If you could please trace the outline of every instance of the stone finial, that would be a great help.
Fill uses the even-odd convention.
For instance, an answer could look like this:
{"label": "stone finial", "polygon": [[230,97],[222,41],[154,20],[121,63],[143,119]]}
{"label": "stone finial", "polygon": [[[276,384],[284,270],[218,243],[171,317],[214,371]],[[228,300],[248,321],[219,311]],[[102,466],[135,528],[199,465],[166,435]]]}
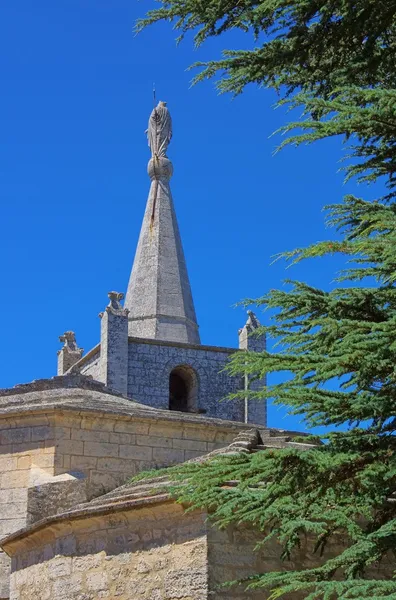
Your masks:
{"label": "stone finial", "polygon": [[59,336],[59,339],[69,351],[75,351],[80,350],[77,345],[75,334],[73,331],[66,331],[65,333]]}
{"label": "stone finial", "polygon": [[[113,291],[108,292],[108,298],[111,300],[105,310],[107,313],[111,313],[115,315],[124,316],[128,316],[129,310],[125,308],[121,305],[121,301],[124,299],[124,295],[125,294]],[[102,318],[104,314],[103,312],[99,313],[99,317]]]}
{"label": "stone finial", "polygon": [[261,325],[254,312],[250,310],[247,310],[248,318],[243,328],[238,330],[239,338],[239,345],[240,349],[245,349],[257,351],[261,351],[265,349],[265,336],[258,335],[250,337],[252,333],[261,327]]}
{"label": "stone finial", "polygon": [[248,317],[247,321],[245,325],[245,327],[250,331],[248,332],[252,332],[260,327],[261,325],[254,312],[250,310],[247,311]]}
{"label": "stone finial", "polygon": [[62,375],[68,371],[83,355],[83,349],[78,347],[76,340],[75,333],[72,331],[67,331],[59,337],[60,342],[64,344],[62,348],[58,352],[58,367],[57,374]]}
{"label": "stone finial", "polygon": [[249,334],[260,327],[261,325],[254,312],[248,309],[247,314],[248,314],[248,318],[243,328],[238,329],[238,334],[240,335],[245,331]]}

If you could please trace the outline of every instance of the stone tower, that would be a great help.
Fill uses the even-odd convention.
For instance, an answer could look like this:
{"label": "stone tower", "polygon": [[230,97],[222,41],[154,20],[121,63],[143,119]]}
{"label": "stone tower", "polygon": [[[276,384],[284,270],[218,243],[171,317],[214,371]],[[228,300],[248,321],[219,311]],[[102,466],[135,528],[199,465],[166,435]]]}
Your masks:
{"label": "stone tower", "polygon": [[[183,516],[182,508],[151,487],[134,489],[123,484],[139,471],[174,465],[229,446],[229,452],[257,452],[270,443],[276,447],[288,441],[266,426],[266,403],[249,400],[248,392],[264,381],[230,376],[225,369],[232,353],[262,351],[266,345],[256,318],[251,312],[245,325],[239,332],[239,348],[201,345],[184,255],[169,184],[173,168],[166,154],[172,133],[172,121],[165,103],[160,103],[151,114],[147,133],[151,154],[148,168],[151,186],[125,303],[123,292],[109,291],[106,309],[100,313],[100,342],[84,355],[71,330],[59,337],[64,346],[59,350],[57,376],[0,390],[0,569],[0,600],[95,600],[99,598],[166,600],[187,596],[195,600],[212,597],[218,582],[212,577],[217,568],[215,558],[226,544],[227,559],[244,570],[252,560],[243,548],[240,535],[236,543],[227,538],[212,539],[213,528],[206,529],[205,515],[192,514],[194,522]],[[239,400],[219,402],[237,390],[243,392]],[[111,491],[110,497],[97,498]]]}
{"label": "stone tower", "polygon": [[[151,185],[125,301],[122,307],[123,294],[113,291],[108,294],[110,301],[104,312],[100,313],[101,323],[101,342],[83,357],[71,331],[60,338],[66,344],[59,354],[58,374],[73,373],[89,376],[124,396],[154,408],[201,414],[222,419],[266,424],[265,402],[255,403],[239,400],[219,402],[230,394],[259,383],[228,375],[224,370],[230,356],[238,349],[201,345],[189,279],[169,183],[174,168],[166,154],[172,135],[172,120],[166,104],[161,101],[151,113],[147,132],[151,156],[147,167]],[[240,331],[239,349],[245,351],[259,351],[265,347],[264,337],[249,337],[259,324],[251,313],[245,327]]]}
{"label": "stone tower", "polygon": [[191,290],[169,182],[173,172],[173,166],[165,153],[172,134],[172,121],[165,103],[160,102],[150,116],[148,132],[149,142],[152,154],[148,164],[148,173],[151,180],[151,185],[136,253],[125,301],[125,308],[129,310],[129,335],[138,337],[194,344],[199,344],[200,340]]}

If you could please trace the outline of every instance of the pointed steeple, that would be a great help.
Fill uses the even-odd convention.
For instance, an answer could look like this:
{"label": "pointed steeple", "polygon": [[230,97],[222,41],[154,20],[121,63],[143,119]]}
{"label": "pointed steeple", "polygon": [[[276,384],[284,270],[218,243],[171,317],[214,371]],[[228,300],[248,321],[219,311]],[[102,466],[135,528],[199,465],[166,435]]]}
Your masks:
{"label": "pointed steeple", "polygon": [[129,311],[129,321],[128,332],[130,336],[196,344],[200,344],[200,340],[190,285],[178,226],[171,193],[169,181],[173,173],[173,165],[165,154],[172,135],[172,123],[170,114],[164,102],[160,102],[151,113],[147,133],[152,156],[148,164],[148,173],[151,180],[151,185],[125,301],[125,306]]}

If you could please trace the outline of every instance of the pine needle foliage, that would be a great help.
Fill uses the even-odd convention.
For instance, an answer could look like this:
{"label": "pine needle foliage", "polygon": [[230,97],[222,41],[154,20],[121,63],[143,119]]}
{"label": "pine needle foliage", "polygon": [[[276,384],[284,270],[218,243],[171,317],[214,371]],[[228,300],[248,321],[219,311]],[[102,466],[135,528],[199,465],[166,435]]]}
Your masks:
{"label": "pine needle foliage", "polygon": [[159,0],[160,5],[137,24],[138,31],[160,20],[172,21],[181,38],[192,31],[196,45],[235,28],[252,35],[255,46],[252,50],[226,50],[222,58],[202,65],[195,82],[216,75],[220,91],[240,94],[250,82],[277,90],[280,104],[303,108],[302,118],[285,126],[287,137],[280,147],[308,143],[338,135],[350,145],[345,171],[367,185],[381,179],[388,188],[385,195],[372,202],[349,195],[340,203],[327,207],[327,223],[338,230],[337,240],[325,241],[281,255],[292,264],[337,253],[346,257],[346,267],[339,275],[335,288],[328,292],[294,280],[281,290],[272,290],[263,297],[244,301],[272,311],[271,323],[255,332],[274,339],[273,351],[234,353],[229,366],[230,373],[260,379],[271,373],[284,373],[283,381],[248,392],[251,398],[269,399],[303,418],[308,427],[327,426],[332,431],[322,438],[324,442],[304,451],[294,448],[270,449],[257,453],[215,457],[203,463],[189,463],[167,470],[173,496],[193,508],[208,510],[219,528],[234,523],[248,523],[257,529],[260,548],[276,537],[283,548],[282,559],[293,558],[306,537],[317,565],[306,569],[259,573],[243,581],[247,589],[266,589],[271,600],[294,593],[309,600],[357,599],[396,600],[396,579],[375,569],[384,558],[396,567],[396,179],[396,0]]}
{"label": "pine needle foliage", "polygon": [[251,34],[257,46],[251,50],[225,50],[223,59],[203,64],[204,70],[198,76],[198,80],[220,74],[219,90],[239,94],[249,82],[281,89],[285,87],[287,94],[297,91],[313,92],[317,95],[324,96],[331,94],[333,90],[345,85],[356,85],[360,87],[371,87],[380,83],[389,88],[394,87],[395,79],[394,58],[396,49],[395,2],[391,0],[159,0],[160,8],[149,11],[146,17],[137,22],[137,32],[158,21],[172,21],[181,41],[187,33],[192,32],[197,47],[211,37],[219,36],[230,30],[237,29]]}
{"label": "pine needle foliage", "polygon": [[291,107],[303,107],[304,111],[300,120],[285,127],[286,133],[298,128],[298,132],[281,145],[307,143],[335,135],[342,135],[346,141],[355,140],[347,157],[355,159],[346,170],[348,176],[357,175],[364,181],[373,181],[381,174],[393,184],[396,170],[395,157],[396,115],[396,71],[395,67],[396,45],[396,0],[159,0],[160,8],[151,11],[137,23],[137,32],[161,20],[172,21],[181,41],[187,33],[192,32],[196,46],[200,45],[211,37],[219,36],[232,29],[238,29],[251,35],[257,47],[250,50],[225,50],[223,59],[192,65],[201,69],[194,79],[194,83],[216,76],[218,91],[239,94],[251,83],[276,89],[280,104],[289,103]]}
{"label": "pine needle foliage", "polygon": [[[284,549],[281,556],[286,562],[294,557],[306,536],[310,541],[310,552],[317,557],[317,566],[308,569],[261,573],[241,581],[249,589],[263,588],[269,591],[271,599],[297,592],[309,600],[324,599],[374,598],[396,600],[396,581],[377,570],[382,559],[395,564],[396,538],[396,328],[396,205],[347,197],[344,203],[329,208],[329,221],[341,229],[343,241],[321,243],[289,253],[290,260],[295,261],[343,251],[353,263],[339,278],[359,283],[368,275],[372,285],[341,287],[328,292],[297,282],[292,282],[290,291],[273,290],[255,303],[278,310],[273,323],[256,331],[273,338],[279,345],[278,352],[243,352],[234,354],[228,370],[233,374],[247,373],[251,378],[284,371],[286,380],[249,393],[252,398],[271,398],[275,403],[288,406],[292,413],[303,416],[308,426],[331,426],[334,430],[322,438],[325,443],[304,451],[293,448],[269,449],[257,453],[215,457],[203,463],[189,463],[166,470],[174,497],[193,508],[209,510],[216,525],[223,528],[232,523],[248,523],[257,529],[260,548],[275,537]],[[333,555],[324,553],[327,547],[339,549]],[[347,424],[345,432],[336,428]]]}

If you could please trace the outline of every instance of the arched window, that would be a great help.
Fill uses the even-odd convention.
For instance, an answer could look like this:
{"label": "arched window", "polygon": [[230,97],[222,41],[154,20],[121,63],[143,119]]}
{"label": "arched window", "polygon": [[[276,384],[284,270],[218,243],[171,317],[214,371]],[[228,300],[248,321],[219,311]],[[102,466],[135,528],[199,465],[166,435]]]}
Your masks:
{"label": "arched window", "polygon": [[172,410],[186,412],[196,412],[197,407],[198,381],[195,371],[187,365],[182,365],[174,368],[171,372],[169,378],[169,409]]}

